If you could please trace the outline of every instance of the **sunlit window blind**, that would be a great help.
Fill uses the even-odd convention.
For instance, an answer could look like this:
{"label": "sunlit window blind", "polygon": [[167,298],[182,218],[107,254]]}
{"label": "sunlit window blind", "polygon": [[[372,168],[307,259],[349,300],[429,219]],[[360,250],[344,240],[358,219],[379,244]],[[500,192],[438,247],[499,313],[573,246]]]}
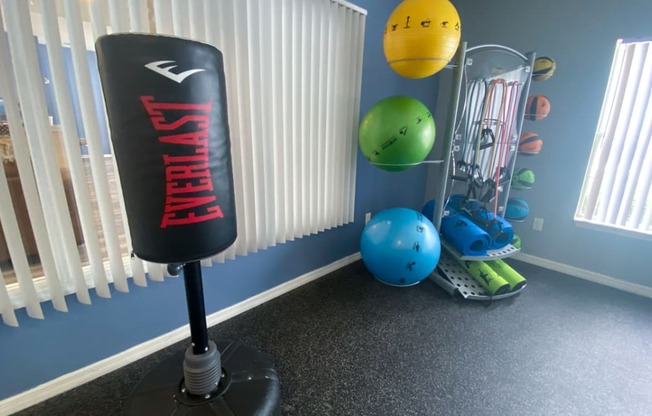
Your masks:
{"label": "sunlit window blind", "polygon": [[113,156],[94,50],[94,40],[101,35],[120,32],[156,33],[179,36],[213,44],[224,54],[239,236],[234,245],[219,256],[201,261],[204,266],[342,225],[353,220],[355,194],[356,146],[366,11],[346,1],[316,0],[41,0],[27,1],[1,0],[0,41],[0,96],[4,108],[0,117],[0,150],[4,169],[0,169],[0,271],[0,312],[6,325],[18,326],[15,309],[25,307],[29,317],[44,318],[40,303],[50,300],[56,310],[67,311],[65,295],[74,294],[79,302],[91,303],[90,289],[102,297],[110,297],[112,290],[128,292],[131,278],[137,286],[165,278],[165,267],[130,257],[131,245],[120,187],[120,179]]}
{"label": "sunlit window blind", "polygon": [[652,147],[650,143],[652,136],[652,41],[628,42],[618,41],[596,135],[575,218],[580,221],[643,234],[652,235]]}

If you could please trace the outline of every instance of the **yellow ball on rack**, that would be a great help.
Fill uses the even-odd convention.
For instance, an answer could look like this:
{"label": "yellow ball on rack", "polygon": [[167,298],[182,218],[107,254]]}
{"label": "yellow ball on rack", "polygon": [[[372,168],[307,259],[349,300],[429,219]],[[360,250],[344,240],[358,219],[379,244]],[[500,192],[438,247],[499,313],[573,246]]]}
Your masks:
{"label": "yellow ball on rack", "polygon": [[386,59],[391,68],[399,74],[405,77],[415,79],[431,76],[446,66],[455,54],[461,38],[461,25],[459,16],[454,6],[447,0],[403,0],[391,14],[386,25],[383,41],[384,51]]}

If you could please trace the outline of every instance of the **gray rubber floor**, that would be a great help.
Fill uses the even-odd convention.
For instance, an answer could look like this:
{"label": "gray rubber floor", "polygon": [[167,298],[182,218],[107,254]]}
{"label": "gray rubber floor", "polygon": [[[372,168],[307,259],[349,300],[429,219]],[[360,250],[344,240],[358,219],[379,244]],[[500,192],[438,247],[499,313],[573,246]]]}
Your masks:
{"label": "gray rubber floor", "polygon": [[[268,353],[275,360],[282,384],[282,410],[284,415],[635,415],[652,415],[652,300],[632,295],[513,261],[512,265],[529,279],[528,287],[518,296],[488,304],[454,299],[429,280],[411,288],[394,288],[378,283],[358,262],[210,329],[212,339],[237,339]],[[19,415],[119,415],[122,400],[141,377],[159,361],[186,347],[185,341],[88,384],[24,411]]]}

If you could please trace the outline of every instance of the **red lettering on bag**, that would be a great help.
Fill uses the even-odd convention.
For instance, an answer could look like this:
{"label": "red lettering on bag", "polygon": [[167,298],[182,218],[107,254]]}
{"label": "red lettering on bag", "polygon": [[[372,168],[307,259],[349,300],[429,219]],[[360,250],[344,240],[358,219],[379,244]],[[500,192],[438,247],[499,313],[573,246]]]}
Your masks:
{"label": "red lettering on bag", "polygon": [[183,182],[166,182],[166,195],[171,195],[178,194],[199,192],[208,191],[213,191],[213,186],[212,182],[209,177],[203,179],[199,179],[199,184],[195,184],[191,181]]}
{"label": "red lettering on bag", "polygon": [[207,208],[208,214],[202,215],[198,215],[193,212],[188,213],[187,217],[176,218],[176,214],[168,213],[164,214],[162,223],[160,228],[166,228],[167,226],[184,225],[188,225],[210,220],[215,219],[223,218],[224,216],[219,206],[216,206]]}
{"label": "red lettering on bag", "polygon": [[142,96],[141,101],[148,114],[155,130],[172,134],[161,135],[158,139],[161,144],[174,145],[179,153],[162,155],[165,167],[166,193],[164,212],[159,227],[189,225],[224,217],[216,196],[212,194],[214,190],[208,159],[208,133],[209,119],[212,103],[171,103],[155,102],[154,96]]}

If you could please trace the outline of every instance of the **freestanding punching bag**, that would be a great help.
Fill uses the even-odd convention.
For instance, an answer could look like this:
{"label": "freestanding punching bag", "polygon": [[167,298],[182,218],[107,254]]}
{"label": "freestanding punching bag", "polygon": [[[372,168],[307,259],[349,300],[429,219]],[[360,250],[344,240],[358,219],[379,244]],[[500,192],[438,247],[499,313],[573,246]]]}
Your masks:
{"label": "freestanding punching bag", "polygon": [[279,380],[269,358],[257,350],[233,342],[216,344],[208,339],[205,314],[200,260],[220,253],[235,241],[237,233],[224,72],[222,54],[210,45],[172,37],[136,34],[115,34],[99,38],[96,43],[98,62],[111,130],[111,137],[121,181],[134,255],[150,262],[170,264],[170,272],[183,268],[192,342],[183,355],[163,362],[142,380],[123,404],[126,415],[204,415],[213,414],[236,415],[267,415],[280,413]]}

